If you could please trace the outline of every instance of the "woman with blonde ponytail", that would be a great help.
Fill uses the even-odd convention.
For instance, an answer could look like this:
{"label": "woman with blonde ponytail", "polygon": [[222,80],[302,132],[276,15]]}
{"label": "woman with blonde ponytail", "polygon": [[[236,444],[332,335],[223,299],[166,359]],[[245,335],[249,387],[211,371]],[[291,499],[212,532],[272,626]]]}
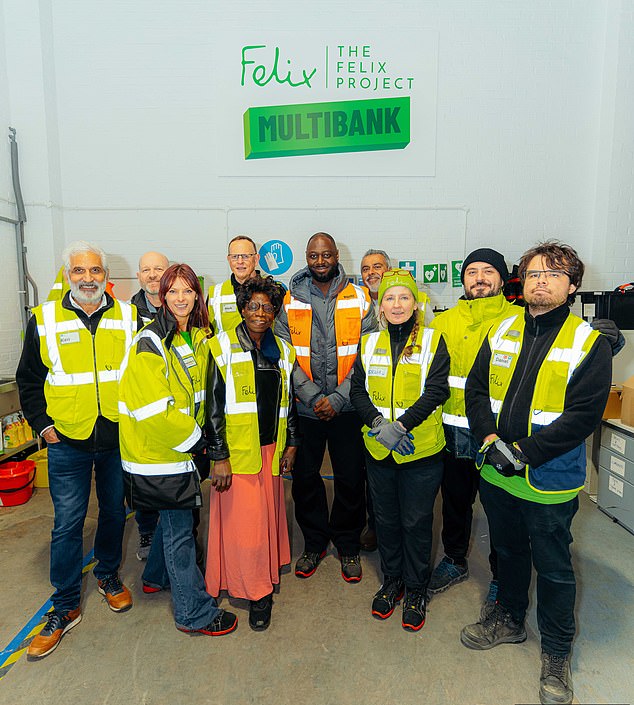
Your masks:
{"label": "woman with blonde ponytail", "polygon": [[418,293],[415,281],[407,270],[397,269],[384,272],[378,294],[380,316],[387,323],[384,330],[363,336],[355,364],[351,387],[351,402],[365,423],[364,434],[367,473],[375,514],[378,545],[384,579],[372,602],[372,615],[387,620],[404,594],[402,625],[407,631],[417,631],[424,625],[426,614],[426,592],[430,574],[433,508],[443,473],[441,452],[445,445],[440,407],[448,397],[449,356],[442,334],[425,327],[418,306]]}

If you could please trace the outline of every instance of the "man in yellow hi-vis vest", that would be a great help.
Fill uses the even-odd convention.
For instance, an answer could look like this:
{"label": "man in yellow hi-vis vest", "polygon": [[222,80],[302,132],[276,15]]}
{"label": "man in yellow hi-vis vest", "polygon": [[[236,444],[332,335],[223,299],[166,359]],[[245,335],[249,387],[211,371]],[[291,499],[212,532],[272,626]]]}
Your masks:
{"label": "man in yellow hi-vis vest", "polygon": [[[331,540],[340,555],[342,575],[347,582],[358,582],[362,576],[359,554],[361,532],[365,524],[365,480],[361,421],[349,401],[350,378],[361,335],[376,330],[377,323],[367,290],[350,283],[339,261],[339,253],[334,239],[326,233],[317,233],[309,239],[306,250],[307,266],[293,276],[275,327],[275,334],[291,342],[296,351],[298,366],[292,375],[298,403],[299,427],[302,438],[293,473],[293,493],[296,517],[304,537],[304,550],[295,567],[295,574],[302,578],[311,577],[324,555]],[[325,487],[320,473],[327,444],[332,463],[334,479],[334,500],[329,516]]]}
{"label": "man in yellow hi-vis vest", "polygon": [[584,267],[573,248],[550,240],[525,252],[518,267],[527,309],[505,312],[491,325],[466,382],[466,411],[474,438],[483,443],[475,463],[481,468],[480,497],[488,519],[492,541],[496,549],[499,586],[496,605],[476,623],[466,626],[460,634],[463,645],[483,651],[503,643],[520,643],[527,639],[524,623],[533,564],[537,574],[537,621],[541,637],[542,663],[539,694],[541,704],[572,703],[573,691],[570,670],[570,651],[575,632],[575,576],[570,556],[571,524],[578,507],[578,493],[584,483],[586,466],[585,441],[600,421],[610,388],[612,351],[608,339],[568,310],[582,279]]}
{"label": "man in yellow hi-vis vest", "polygon": [[119,450],[118,414],[118,393],[120,365],[136,330],[136,311],[134,306],[114,300],[106,291],[109,271],[105,254],[100,248],[82,241],[68,245],[63,255],[65,272],[70,289],[61,300],[47,302],[35,308],[26,330],[24,346],[16,375],[23,410],[29,423],[47,441],[50,491],[55,513],[50,555],[53,611],[48,613],[46,624],[27,649],[27,660],[38,660],[53,652],[64,634],[81,620],[80,597],[82,578],[82,533],[90,495],[94,467],[99,513],[94,545],[98,589],[114,612],[123,612],[132,606],[132,596],[119,578],[125,517],[122,468]]}
{"label": "man in yellow hi-vis vest", "polygon": [[236,289],[258,273],[259,255],[254,241],[246,235],[238,235],[229,242],[227,260],[232,273],[230,278],[209,288],[207,302],[211,327],[215,334],[224,331],[233,331],[242,320],[237,308],[236,297]]}

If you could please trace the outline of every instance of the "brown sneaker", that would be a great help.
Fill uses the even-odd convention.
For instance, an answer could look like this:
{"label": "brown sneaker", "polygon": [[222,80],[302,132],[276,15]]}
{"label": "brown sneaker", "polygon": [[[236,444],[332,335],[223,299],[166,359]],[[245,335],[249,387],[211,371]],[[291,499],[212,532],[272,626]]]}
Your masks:
{"label": "brown sneaker", "polygon": [[41,631],[31,642],[27,650],[27,661],[33,661],[39,660],[50,654],[58,645],[64,634],[81,621],[82,618],[80,608],[76,608],[63,615],[53,610],[47,614],[48,621]]}
{"label": "brown sneaker", "polygon": [[122,612],[131,608],[133,603],[131,594],[127,587],[124,586],[117,573],[112,575],[98,581],[98,590],[105,598],[111,610],[117,612]]}

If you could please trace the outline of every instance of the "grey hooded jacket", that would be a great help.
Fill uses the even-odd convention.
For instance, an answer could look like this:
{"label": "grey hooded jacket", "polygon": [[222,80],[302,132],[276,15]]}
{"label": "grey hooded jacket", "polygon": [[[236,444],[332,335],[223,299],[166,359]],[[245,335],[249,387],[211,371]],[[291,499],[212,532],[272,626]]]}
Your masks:
{"label": "grey hooded jacket", "polygon": [[[351,370],[342,383],[338,385],[337,364],[337,347],[334,323],[336,296],[347,286],[348,280],[342,265],[338,264],[337,274],[331,282],[326,298],[312,282],[312,274],[307,266],[291,277],[289,288],[291,295],[304,303],[311,303],[312,309],[311,355],[312,381],[297,364],[293,374],[293,383],[298,402],[298,414],[312,418],[318,418],[313,410],[314,405],[326,395],[335,412],[340,413],[354,411],[349,399]],[[282,308],[275,323],[275,334],[292,343],[289,331],[286,311]],[[361,323],[361,335],[379,330],[374,309],[371,305]]]}

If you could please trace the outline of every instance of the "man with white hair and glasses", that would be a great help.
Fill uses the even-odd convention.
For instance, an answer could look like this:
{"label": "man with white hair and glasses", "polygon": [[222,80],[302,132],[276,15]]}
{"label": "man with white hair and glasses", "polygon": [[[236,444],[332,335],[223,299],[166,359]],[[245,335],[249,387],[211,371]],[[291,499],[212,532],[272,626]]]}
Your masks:
{"label": "man with white hair and glasses", "polygon": [[118,386],[120,365],[136,331],[136,311],[134,306],[114,300],[106,291],[109,271],[105,253],[95,245],[81,241],[68,245],[63,255],[65,273],[70,289],[61,300],[47,302],[35,308],[26,330],[24,345],[16,376],[23,411],[30,424],[47,443],[50,491],[55,513],[50,556],[50,578],[55,591],[52,597],[53,609],[47,616],[48,622],[27,648],[27,660],[43,659],[56,648],[63,635],[81,620],[80,598],[82,577],[83,530],[90,494],[94,466],[99,512],[94,543],[95,569],[98,587],[111,610],[121,613],[132,606],[132,596],[119,578],[125,518],[122,468],[119,450],[118,415]]}

